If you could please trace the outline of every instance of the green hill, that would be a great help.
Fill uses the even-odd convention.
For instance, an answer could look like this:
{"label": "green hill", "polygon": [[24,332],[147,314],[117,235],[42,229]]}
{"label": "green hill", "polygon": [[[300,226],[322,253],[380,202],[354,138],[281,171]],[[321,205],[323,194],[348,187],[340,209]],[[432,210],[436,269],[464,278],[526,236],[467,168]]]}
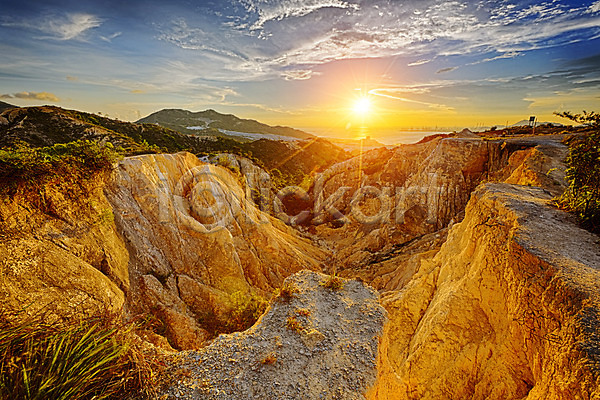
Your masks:
{"label": "green hill", "polygon": [[[163,109],[137,121],[139,123],[147,123],[156,124],[176,130],[182,133],[192,134],[202,136],[232,137],[238,140],[245,141],[260,139],[260,136],[253,137],[252,134],[261,135],[272,135],[275,140],[278,136],[301,139],[313,138],[314,136],[308,133],[293,128],[280,126],[272,126],[261,123],[255,120],[239,118],[231,114],[223,114],[211,109],[199,112],[195,112],[179,109]],[[251,135],[242,135],[245,133]]]}
{"label": "green hill", "polygon": [[276,169],[283,182],[298,183],[308,174],[314,171],[321,170],[348,157],[344,150],[326,140],[313,137],[309,139],[294,141],[276,141],[263,139],[245,143],[225,137],[203,137],[184,134],[165,127],[150,123],[133,123],[116,120],[93,114],[51,106],[8,109],[0,113],[0,122],[3,118],[7,122],[0,125],[0,147],[8,147],[23,142],[34,147],[42,147],[82,140],[90,140],[101,143],[112,143],[123,155],[133,155],[147,153],[188,151],[200,156],[224,152],[247,156],[269,171]]}

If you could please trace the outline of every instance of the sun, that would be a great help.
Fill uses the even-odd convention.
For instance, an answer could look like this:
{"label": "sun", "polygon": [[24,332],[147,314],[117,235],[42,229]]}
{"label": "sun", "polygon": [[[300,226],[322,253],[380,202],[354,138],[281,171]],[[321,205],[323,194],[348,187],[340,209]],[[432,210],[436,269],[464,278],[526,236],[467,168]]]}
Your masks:
{"label": "sun", "polygon": [[353,108],[354,113],[355,113],[361,116],[364,116],[368,114],[371,108],[371,100],[367,97],[359,97],[355,102]]}

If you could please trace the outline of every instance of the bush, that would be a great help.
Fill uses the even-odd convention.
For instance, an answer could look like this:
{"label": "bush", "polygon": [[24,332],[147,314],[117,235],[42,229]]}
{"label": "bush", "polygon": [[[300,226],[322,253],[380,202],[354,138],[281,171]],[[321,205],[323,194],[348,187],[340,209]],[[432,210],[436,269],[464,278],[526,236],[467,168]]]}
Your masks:
{"label": "bush", "polygon": [[596,232],[600,231],[600,132],[597,131],[589,134],[579,140],[575,140],[571,143],[566,161],[567,166],[566,175],[569,186],[558,200],[558,204],[564,209],[574,213],[581,221],[584,226],[589,229]]}
{"label": "bush", "polygon": [[141,398],[150,397],[152,390],[143,369],[140,356],[133,351],[131,330],[134,325],[124,326],[115,324],[115,319],[107,316],[95,316],[78,321],[55,323],[47,323],[40,317],[27,317],[2,313],[0,317],[0,399],[78,399]]}
{"label": "bush", "polygon": [[556,202],[560,207],[575,214],[586,228],[596,232],[600,232],[600,115],[594,112],[588,113],[576,114],[564,113],[559,115],[581,123],[585,123],[591,125],[591,131],[584,135],[572,139],[569,144],[569,153],[566,160],[567,167],[566,176],[569,186]]}
{"label": "bush", "polygon": [[288,316],[286,323],[286,327],[291,330],[298,333],[302,333],[306,331],[306,329],[298,318],[294,316],[290,316],[289,318]]}
{"label": "bush", "polygon": [[288,302],[299,293],[298,287],[292,282],[286,281],[281,288],[276,289],[274,293],[274,297],[279,300],[283,302]]}

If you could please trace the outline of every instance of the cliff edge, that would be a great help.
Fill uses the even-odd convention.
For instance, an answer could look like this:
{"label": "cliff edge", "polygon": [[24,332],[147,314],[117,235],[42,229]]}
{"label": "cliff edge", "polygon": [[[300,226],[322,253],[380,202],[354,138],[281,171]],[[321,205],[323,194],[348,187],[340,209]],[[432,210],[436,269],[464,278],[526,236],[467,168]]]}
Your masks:
{"label": "cliff edge", "polygon": [[457,399],[587,399],[600,397],[600,335],[598,318],[600,307],[600,257],[597,236],[578,228],[568,215],[547,205],[551,197],[544,189],[506,184],[484,184],[474,192],[467,206],[464,220],[451,228],[446,241],[433,259],[423,260],[413,278],[400,290],[387,293],[381,301],[389,312],[390,324],[382,355],[385,367],[381,369],[376,399],[434,399],[451,397]]}

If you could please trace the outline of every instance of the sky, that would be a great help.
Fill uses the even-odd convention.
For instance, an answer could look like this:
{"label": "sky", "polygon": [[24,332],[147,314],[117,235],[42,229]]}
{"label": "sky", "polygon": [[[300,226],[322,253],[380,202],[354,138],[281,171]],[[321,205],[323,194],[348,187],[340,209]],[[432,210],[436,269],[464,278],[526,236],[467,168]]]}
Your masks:
{"label": "sky", "polygon": [[[540,121],[563,121],[552,112],[589,110],[600,111],[600,1],[568,1],[300,0],[172,0],[168,1],[0,0],[0,100],[20,106],[52,104],[67,108],[103,114],[131,122],[163,108],[180,108],[196,111],[211,109],[271,124],[291,126],[319,134],[350,137],[366,132],[376,137],[408,129],[438,130],[511,124],[535,114]],[[368,102],[368,109],[357,107]]]}

